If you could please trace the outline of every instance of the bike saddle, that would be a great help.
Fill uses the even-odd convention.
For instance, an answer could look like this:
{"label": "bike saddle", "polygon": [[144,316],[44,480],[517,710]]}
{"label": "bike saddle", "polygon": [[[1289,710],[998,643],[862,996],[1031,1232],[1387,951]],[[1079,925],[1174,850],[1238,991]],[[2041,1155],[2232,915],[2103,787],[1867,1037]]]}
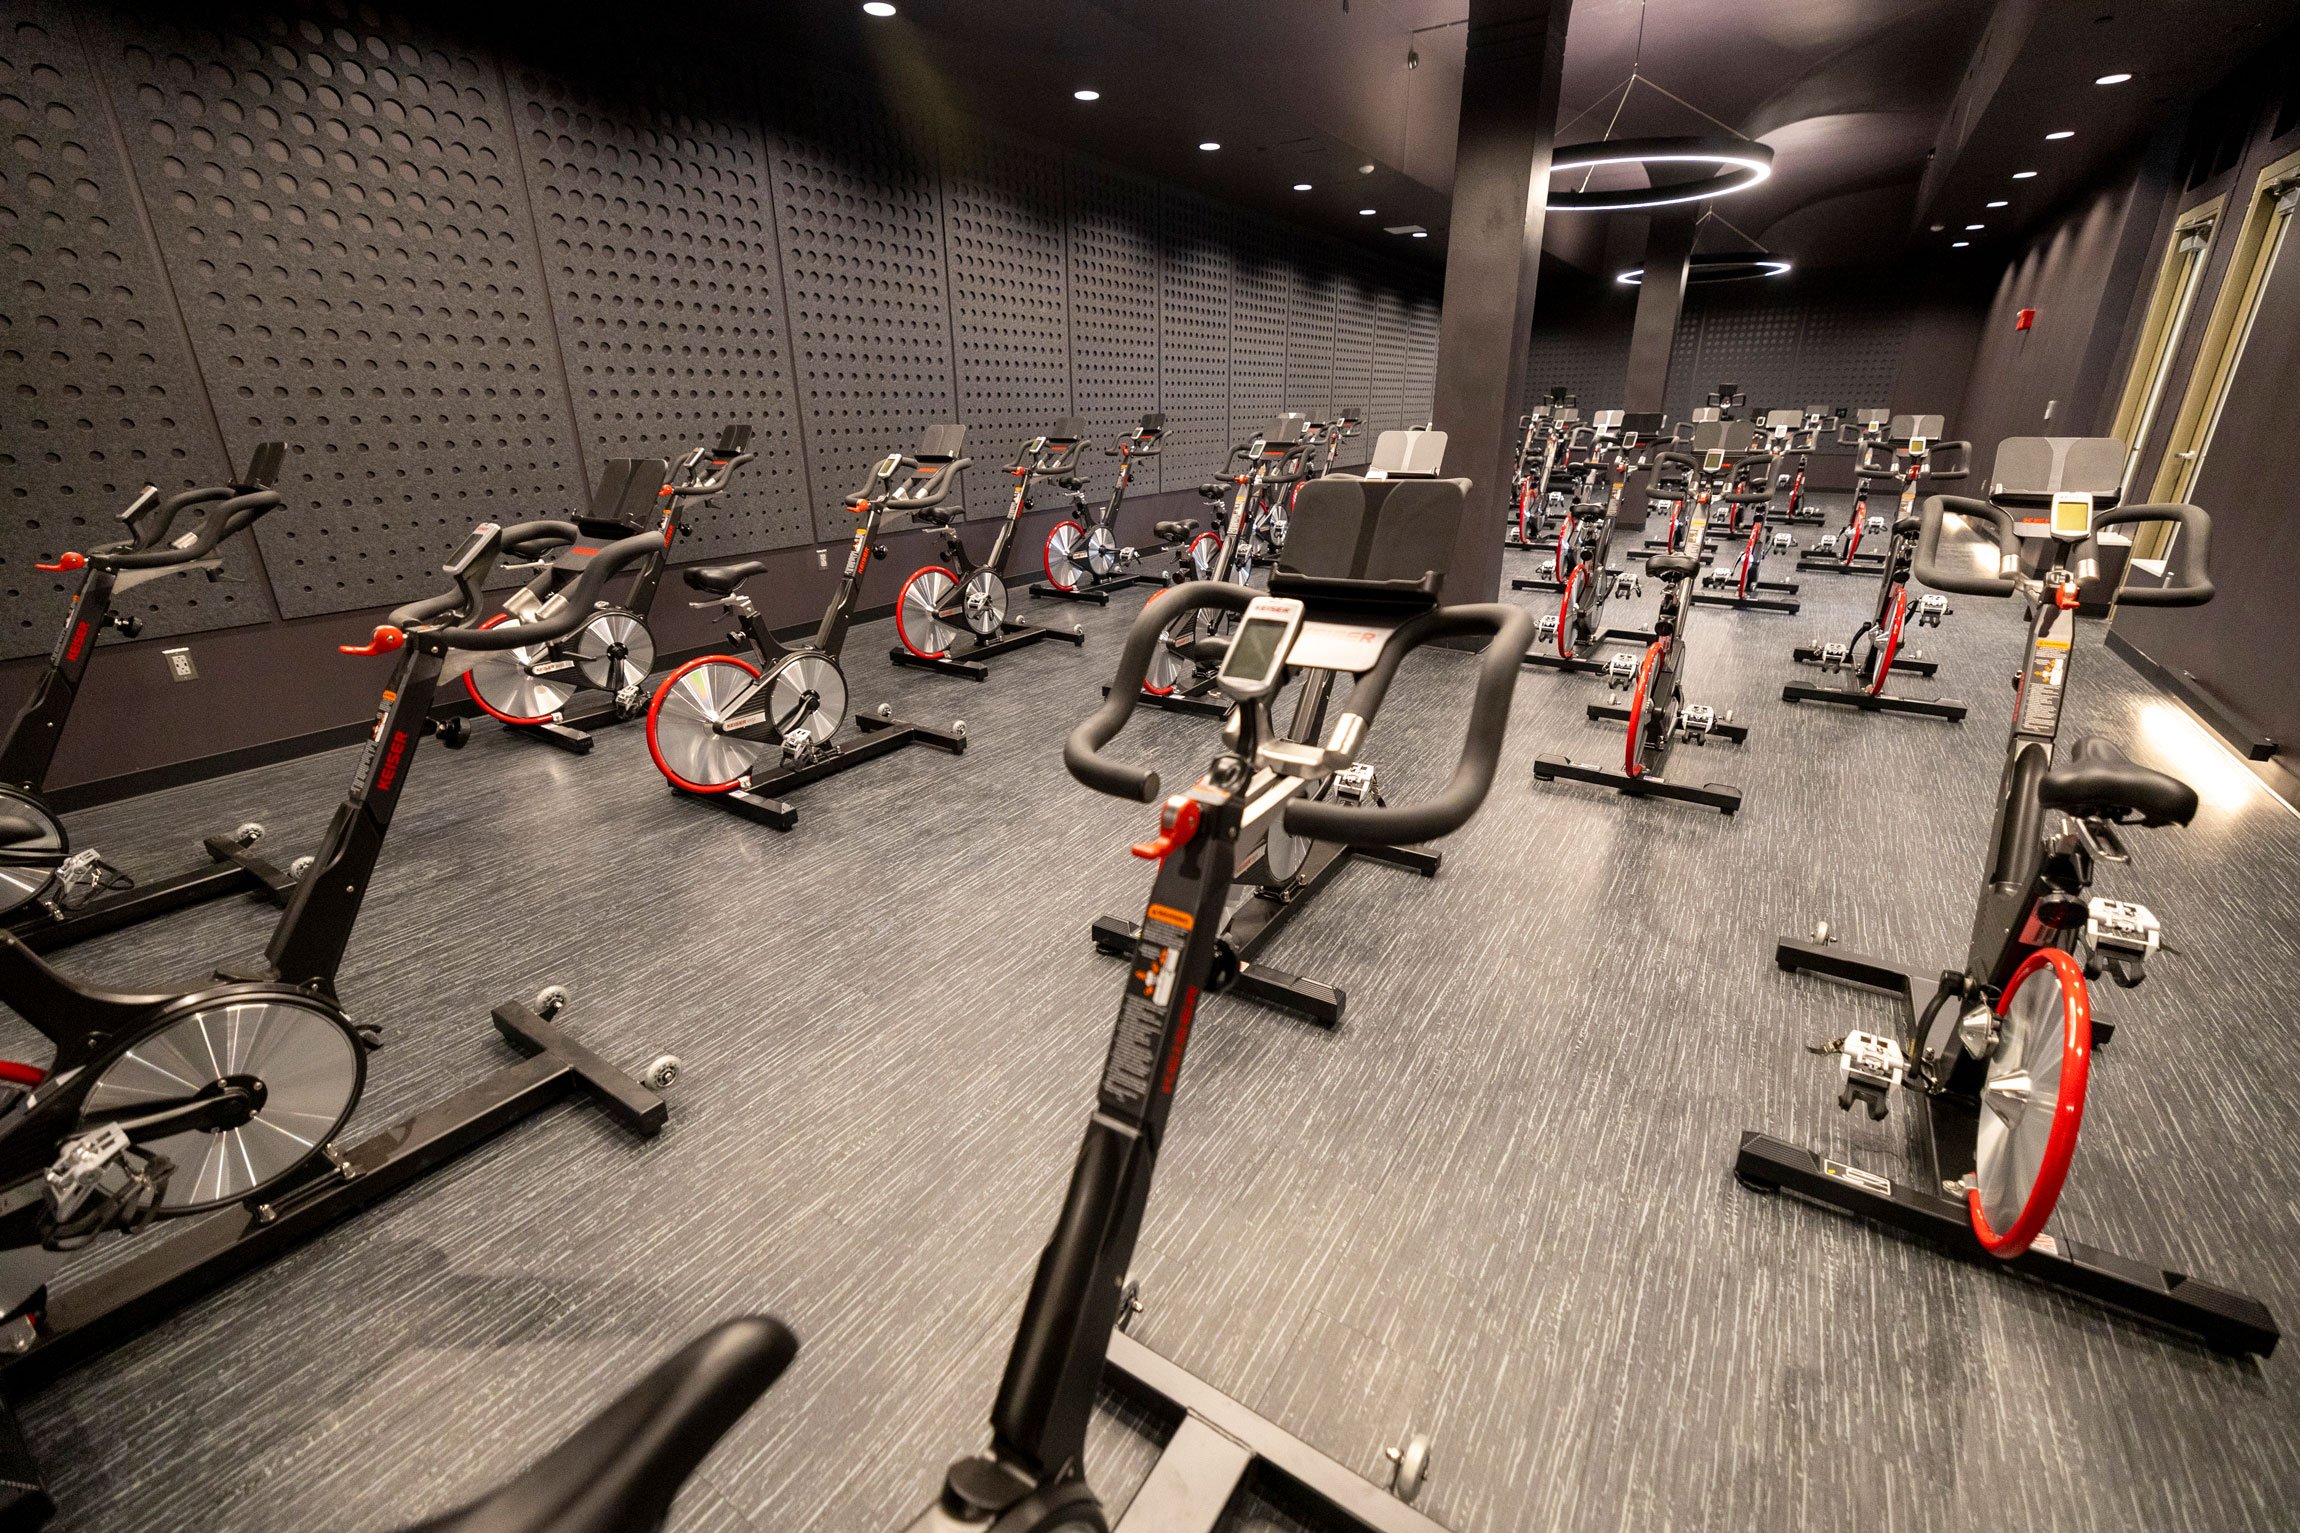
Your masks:
{"label": "bike saddle", "polygon": [[1647,571],[1664,583],[1689,579],[1698,571],[1700,564],[1698,555],[1670,552],[1655,555],[1647,561]]}
{"label": "bike saddle", "polygon": [[1218,482],[1199,485],[1196,492],[1202,497],[1211,501],[1218,501],[1225,498],[1230,487],[1226,484]]}
{"label": "bike saddle", "polygon": [[457,1511],[407,1529],[404,1533],[651,1533],[661,1527],[686,1479],[723,1436],[786,1369],[799,1345],[791,1332],[771,1317],[747,1317],[720,1324],[665,1361],[549,1454],[491,1494]]}
{"label": "bike saddle", "polygon": [[946,527],[954,520],[954,513],[941,507],[919,507],[908,509],[911,520],[917,524],[939,527]]}
{"label": "bike saddle", "polygon": [[750,560],[727,565],[689,568],[684,573],[684,580],[691,588],[719,595],[731,595],[739,585],[766,570],[768,566],[764,560]]}
{"label": "bike saddle", "polygon": [[2189,824],[2199,804],[2192,787],[2168,775],[2136,764],[2105,737],[2087,736],[2080,739],[2056,760],[2038,785],[2039,804],[2082,816],[2103,816],[2119,822],[2135,816],[2143,826]]}
{"label": "bike saddle", "polygon": [[1194,518],[1158,521],[1154,525],[1154,531],[1163,540],[1172,542],[1184,540],[1198,528],[1199,522]]}

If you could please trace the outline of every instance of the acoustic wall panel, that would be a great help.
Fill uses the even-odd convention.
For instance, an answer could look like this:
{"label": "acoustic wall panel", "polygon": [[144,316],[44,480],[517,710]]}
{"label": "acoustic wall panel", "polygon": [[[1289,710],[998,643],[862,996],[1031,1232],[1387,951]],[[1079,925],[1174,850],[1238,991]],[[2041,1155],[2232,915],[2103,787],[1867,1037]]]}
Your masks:
{"label": "acoustic wall panel", "polygon": [[1405,424],[1410,427],[1429,424],[1433,411],[1435,375],[1439,333],[1437,299],[1426,295],[1416,295],[1407,303],[1405,316],[1408,331],[1404,393]]}
{"label": "acoustic wall panel", "polygon": [[[1068,241],[1069,313],[1075,406],[1098,444],[1107,448],[1128,433],[1146,413],[1159,409],[1159,336],[1161,321],[1156,195],[1154,185],[1071,156],[1069,163]],[[1104,495],[1114,478],[1114,466],[1097,451],[1084,460],[1090,493]],[[1135,490],[1146,493],[1160,489],[1160,467],[1155,464],[1136,475]]]}
{"label": "acoustic wall panel", "polygon": [[[968,425],[971,453],[984,464],[1011,462],[1025,441],[1044,433],[1072,409],[1066,282],[1065,164],[1059,152],[984,132],[953,134],[945,141],[943,190],[960,419]],[[993,476],[976,475],[980,507]],[[1051,491],[1038,495],[1044,506],[1056,503]]]}
{"label": "acoustic wall panel", "polygon": [[1313,258],[1311,263],[1295,267],[1290,273],[1286,325],[1286,366],[1285,395],[1290,407],[1309,411],[1314,419],[1329,419],[1334,409],[1336,284],[1332,268],[1325,260]]}
{"label": "acoustic wall panel", "polygon": [[1695,296],[1687,305],[1698,326],[1700,337],[1692,378],[1672,380],[1672,394],[1691,387],[1694,404],[1721,381],[1735,383],[1753,411],[1802,404],[1797,349],[1800,316],[1792,309],[1769,306],[1760,308],[1738,304],[1704,306]]}
{"label": "acoustic wall panel", "polygon": [[1236,230],[1230,363],[1229,439],[1233,444],[1247,440],[1260,425],[1283,410],[1306,408],[1286,395],[1287,320],[1290,295],[1289,271],[1282,259],[1277,231],[1259,220],[1246,215],[1237,219]]}
{"label": "acoustic wall panel", "polygon": [[[115,517],[148,481],[170,490],[222,481],[231,473],[154,249],[141,223],[136,191],[69,6],[43,2],[11,6],[12,25],[0,41],[0,208],[0,268],[9,298],[0,309],[0,392],[7,399],[7,427],[0,437],[0,659],[44,652],[60,630],[79,579],[35,570],[61,553],[119,541]],[[143,586],[117,601],[116,611],[140,619],[149,635],[171,635],[268,618],[273,610],[263,582],[244,583],[257,562],[245,539],[236,539],[225,549],[227,582],[177,576]]]}
{"label": "acoustic wall panel", "polygon": [[[1166,489],[1183,489],[1202,482],[1222,468],[1234,443],[1230,399],[1233,260],[1233,217],[1217,205],[1169,188],[1158,193],[1160,282],[1160,408],[1168,415],[1161,478]],[[1243,428],[1248,435],[1262,422],[1254,420]]]}
{"label": "acoustic wall panel", "polygon": [[1370,318],[1374,338],[1372,395],[1367,426],[1369,436],[1406,425],[1405,383],[1409,350],[1409,336],[1404,297],[1384,287],[1375,291]]}
{"label": "acoustic wall panel", "polygon": [[1853,409],[1886,407],[1909,328],[1910,311],[1900,304],[1847,298],[1815,303],[1805,310],[1799,348],[1799,381],[1809,395],[1798,403],[1824,403]]}
{"label": "acoustic wall panel", "polygon": [[[1373,355],[1375,340],[1372,318],[1373,287],[1363,270],[1363,263],[1352,251],[1338,261],[1331,281],[1335,297],[1335,324],[1333,402],[1337,409],[1357,409],[1370,430],[1373,389]],[[1361,432],[1362,445],[1355,456],[1361,458],[1370,451],[1371,437]]]}
{"label": "acoustic wall panel", "polygon": [[[817,541],[828,542],[852,531],[837,499],[859,487],[870,464],[890,450],[909,450],[927,425],[957,419],[937,171],[872,113],[824,109],[813,113],[803,129],[785,128],[774,135],[775,222],[781,240]],[[987,463],[1005,448],[969,434],[969,452]]]}
{"label": "acoustic wall panel", "polygon": [[236,460],[266,438],[297,444],[283,487],[294,505],[257,528],[276,601],[286,617],[376,606],[438,589],[438,561],[479,521],[566,515],[587,491],[516,159],[510,117],[495,64],[442,34],[416,35],[362,13],[356,30],[322,9],[201,8],[195,13],[152,13],[111,21],[96,49],[229,450]]}
{"label": "acoustic wall panel", "polygon": [[545,275],[586,464],[594,476],[613,457],[676,457],[715,440],[725,424],[752,425],[754,461],[741,468],[728,491],[687,514],[688,532],[672,556],[685,561],[811,542],[813,534],[790,362],[763,133],[743,102],[719,95],[724,79],[621,75],[609,97],[537,69],[512,71],[522,162],[542,247]]}
{"label": "acoustic wall panel", "polygon": [[1529,411],[1547,399],[1553,388],[1563,387],[1578,397],[1577,407],[1585,412],[1621,407],[1625,391],[1629,332],[1536,329],[1530,344],[1526,372],[1524,409]]}

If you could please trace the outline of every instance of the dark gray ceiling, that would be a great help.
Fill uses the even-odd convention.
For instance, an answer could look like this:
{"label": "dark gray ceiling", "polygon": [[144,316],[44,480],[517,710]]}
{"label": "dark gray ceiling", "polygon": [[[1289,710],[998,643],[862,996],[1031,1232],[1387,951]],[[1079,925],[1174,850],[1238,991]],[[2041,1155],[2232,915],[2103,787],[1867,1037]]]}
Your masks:
{"label": "dark gray ceiling", "polygon": [[[1893,263],[1986,223],[1974,249],[2029,228],[2300,11],[2288,0],[1688,0],[1576,0],[1569,32],[1560,141],[1728,130],[1772,146],[1775,175],[1760,189],[1714,204],[1702,249],[1766,248],[1806,266]],[[1413,259],[1442,261],[1468,0],[901,0],[896,19],[865,22],[854,0],[810,0],[798,9],[817,41],[853,48],[908,94],[943,92],[958,109]],[[1552,215],[1547,252],[1594,275],[1634,265],[1644,237],[1642,215]],[[2112,68],[2136,73],[2126,87],[2089,84]],[[1433,233],[1420,241],[1382,231],[1418,223]],[[1103,94],[1091,105],[1071,99],[1081,86]],[[2063,126],[2077,137],[2049,144],[2042,135]]]}

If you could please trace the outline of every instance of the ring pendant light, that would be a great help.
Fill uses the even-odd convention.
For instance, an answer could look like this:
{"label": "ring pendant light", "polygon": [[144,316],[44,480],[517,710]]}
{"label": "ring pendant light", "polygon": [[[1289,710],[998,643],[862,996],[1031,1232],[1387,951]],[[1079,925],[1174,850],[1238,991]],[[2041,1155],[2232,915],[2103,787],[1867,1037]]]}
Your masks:
{"label": "ring pendant light", "polygon": [[1602,140],[1557,149],[1552,161],[1552,173],[1584,171],[1623,165],[1661,166],[1702,165],[1713,167],[1716,173],[1691,182],[1595,191],[1551,191],[1547,202],[1550,210],[1605,212],[1648,209],[1712,200],[1750,189],[1770,178],[1773,155],[1771,147],[1751,140],[1690,136]]}

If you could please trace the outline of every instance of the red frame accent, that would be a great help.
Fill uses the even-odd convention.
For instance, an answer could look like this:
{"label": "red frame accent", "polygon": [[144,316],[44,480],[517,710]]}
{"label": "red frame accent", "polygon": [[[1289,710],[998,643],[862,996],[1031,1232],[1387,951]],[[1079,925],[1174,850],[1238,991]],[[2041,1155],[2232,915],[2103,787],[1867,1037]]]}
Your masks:
{"label": "red frame accent", "polygon": [[0,1083],[36,1087],[43,1083],[47,1077],[46,1072],[40,1068],[11,1061],[0,1060]]}
{"label": "red frame accent", "polygon": [[659,770],[675,787],[699,794],[713,794],[731,791],[738,785],[739,777],[717,785],[700,784],[683,778],[665,762],[657,742],[657,722],[660,709],[671,690],[684,676],[702,666],[717,663],[731,664],[743,669],[754,680],[761,674],[761,669],[742,657],[722,654],[699,657],[676,668],[659,687],[648,708],[645,733],[650,754]]}
{"label": "red frame accent", "polygon": [[[483,712],[507,724],[532,725],[549,722],[554,717],[551,713],[530,717],[513,716],[494,707],[482,696],[473,679],[473,671],[467,670],[463,677],[467,692]],[[480,625],[482,630],[494,627],[509,620],[511,616],[508,612],[499,612]]]}
{"label": "red frame accent", "polygon": [[1055,538],[1064,527],[1074,529],[1082,539],[1086,536],[1085,529],[1073,519],[1065,519],[1050,529],[1044,546],[1042,563],[1049,583],[1066,592],[1075,592],[1079,586],[1065,583],[1052,569],[1052,546]]}
{"label": "red frame accent", "polygon": [[1639,758],[1639,746],[1642,735],[1642,726],[1650,683],[1668,640],[1665,636],[1655,640],[1648,648],[1638,671],[1632,696],[1625,746],[1625,774],[1633,779],[1646,775],[1646,770]]}
{"label": "red frame accent", "polygon": [[1587,579],[1586,565],[1576,564],[1567,577],[1558,611],[1557,640],[1560,657],[1568,659],[1575,658],[1571,643],[1571,622],[1576,581]]}
{"label": "red frame accent", "polygon": [[907,595],[912,585],[927,573],[938,572],[950,580],[955,588],[959,580],[954,572],[943,566],[929,565],[920,568],[905,580],[896,597],[895,610],[898,638],[906,650],[919,658],[940,659],[947,656],[948,648],[932,651],[923,649],[913,642],[902,626],[902,615]]}
{"label": "red frame accent", "polygon": [[1877,639],[1877,666],[1866,690],[1870,696],[1882,695],[1889,681],[1892,663],[1896,656],[1902,637],[1908,600],[1906,587],[1896,587],[1895,605],[1887,628]]}
{"label": "red frame accent", "polygon": [[[1203,542],[1211,540],[1213,547],[1210,557],[1218,555],[1221,543],[1220,535],[1210,529],[1199,534],[1186,545],[1184,551],[1184,559],[1195,569],[1199,562],[1194,555],[1195,549]],[[1223,579],[1223,571],[1216,569],[1209,572],[1208,579]]]}
{"label": "red frame accent", "polygon": [[1747,600],[1750,593],[1750,582],[1758,566],[1761,555],[1759,540],[1763,531],[1763,524],[1760,520],[1753,522],[1749,538],[1742,555],[1737,585],[1737,600]]}
{"label": "red frame accent", "polygon": [[2042,1165],[2020,1213],[2010,1228],[2000,1233],[1988,1225],[1977,1190],[1968,1193],[1968,1212],[1976,1237],[1989,1253],[2008,1260],[2025,1253],[2050,1217],[2066,1179],[2081,1125],[2089,1073],[2090,1028],[2089,993],[2082,969],[2070,955],[2056,948],[2041,948],[2031,953],[2014,973],[1995,1009],[2002,1018],[2020,988],[2035,972],[2050,965],[2056,972],[2063,990],[2063,1059],[2059,1093]]}

